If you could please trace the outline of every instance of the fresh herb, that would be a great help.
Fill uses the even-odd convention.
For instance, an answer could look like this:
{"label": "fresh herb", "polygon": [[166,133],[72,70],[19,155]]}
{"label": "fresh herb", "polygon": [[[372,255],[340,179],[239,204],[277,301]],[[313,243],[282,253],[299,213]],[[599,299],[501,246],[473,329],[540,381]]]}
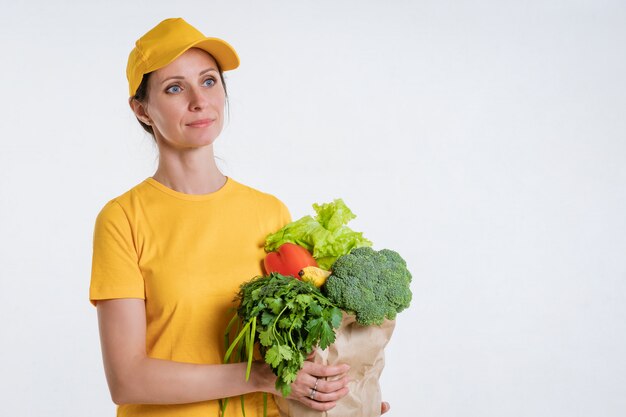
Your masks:
{"label": "fresh herb", "polygon": [[[225,341],[228,346],[224,360],[227,364],[235,352],[235,360],[248,360],[246,379],[249,379],[255,341],[259,342],[260,352],[277,377],[276,388],[285,397],[291,393],[291,385],[294,381],[306,358],[317,345],[323,350],[335,341],[335,330],[341,324],[342,312],[329,301],[313,284],[275,273],[266,276],[258,277],[242,285],[237,296],[239,306],[227,329]],[[242,325],[233,341],[229,346],[231,332],[236,323]]]}

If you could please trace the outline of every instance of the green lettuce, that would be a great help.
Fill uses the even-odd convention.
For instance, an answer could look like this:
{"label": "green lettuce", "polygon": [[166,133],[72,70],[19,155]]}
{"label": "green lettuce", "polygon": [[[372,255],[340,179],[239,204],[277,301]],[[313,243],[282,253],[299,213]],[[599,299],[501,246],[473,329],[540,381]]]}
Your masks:
{"label": "green lettuce", "polygon": [[345,225],[357,216],[346,206],[342,199],[336,199],[332,202],[323,204],[313,204],[313,208],[317,213],[315,217],[308,215],[286,225],[278,231],[267,236],[265,248],[266,252],[276,251],[284,243],[294,243],[307,249],[317,261],[320,268],[329,270],[338,257],[347,254],[354,248],[368,246],[372,246],[372,242],[365,238],[361,232],[356,232]]}

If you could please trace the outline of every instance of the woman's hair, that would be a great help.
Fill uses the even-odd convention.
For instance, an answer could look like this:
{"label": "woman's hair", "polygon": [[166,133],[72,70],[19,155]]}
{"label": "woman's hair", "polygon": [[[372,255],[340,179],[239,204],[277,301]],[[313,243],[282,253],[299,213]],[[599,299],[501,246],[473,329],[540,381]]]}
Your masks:
{"label": "woman's hair", "polygon": [[[143,75],[142,80],[133,98],[134,99],[142,103],[146,101],[148,97],[148,83],[152,72],[150,72]],[[224,81],[223,73],[217,60],[215,60],[222,85],[224,89],[226,101],[226,106],[228,109],[228,96],[225,82]],[[136,118],[145,131],[154,137],[154,132],[151,126],[144,123],[138,118]]]}

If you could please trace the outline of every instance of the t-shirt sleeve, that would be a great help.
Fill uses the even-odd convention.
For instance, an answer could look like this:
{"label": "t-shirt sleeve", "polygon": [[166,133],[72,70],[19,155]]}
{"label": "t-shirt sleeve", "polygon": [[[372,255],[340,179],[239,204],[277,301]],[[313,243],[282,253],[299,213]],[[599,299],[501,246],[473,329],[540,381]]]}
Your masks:
{"label": "t-shirt sleeve", "polygon": [[120,298],[138,298],[145,299],[144,281],[139,267],[138,256],[129,220],[120,204],[113,199],[105,205],[96,218],[93,240],[93,251],[91,279],[89,297],[92,304],[96,306],[97,300]]}

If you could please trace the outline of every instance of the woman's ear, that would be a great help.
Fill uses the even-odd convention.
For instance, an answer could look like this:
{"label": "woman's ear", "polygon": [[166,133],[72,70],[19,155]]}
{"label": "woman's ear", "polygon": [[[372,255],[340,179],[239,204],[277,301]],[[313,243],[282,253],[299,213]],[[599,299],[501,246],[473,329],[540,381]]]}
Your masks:
{"label": "woman's ear", "polygon": [[147,113],[145,104],[141,102],[133,97],[129,97],[129,104],[132,110],[135,114],[137,118],[143,123],[147,125],[151,125],[151,120]]}

